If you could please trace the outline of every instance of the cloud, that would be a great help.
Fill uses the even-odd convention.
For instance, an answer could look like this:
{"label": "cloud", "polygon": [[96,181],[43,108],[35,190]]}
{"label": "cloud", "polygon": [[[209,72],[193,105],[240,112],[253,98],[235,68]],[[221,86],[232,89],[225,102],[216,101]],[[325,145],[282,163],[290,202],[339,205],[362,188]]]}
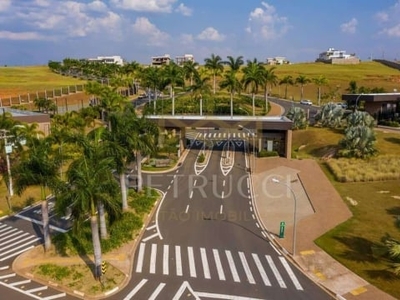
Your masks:
{"label": "cloud", "polygon": [[191,9],[183,4],[182,2],[175,10],[175,11],[180,13],[185,16],[191,16],[192,14],[192,9]]}
{"label": "cloud", "polygon": [[169,38],[168,34],[160,30],[146,18],[144,17],[139,17],[141,18],[137,18],[135,22],[132,26],[134,32],[142,36],[146,37],[147,43],[149,45],[160,46],[164,45]]}
{"label": "cloud", "polygon": [[181,44],[185,45],[189,45],[193,44],[194,40],[194,38],[192,34],[181,34],[180,36],[180,40]]}
{"label": "cloud", "polygon": [[375,14],[375,18],[380,24],[381,22],[381,28],[382,28],[379,32],[379,34],[388,36],[389,37],[396,37],[394,38],[400,37],[400,21],[399,17],[400,13],[400,0],[397,0],[395,4],[387,9],[388,10],[377,12],[379,13]]}
{"label": "cloud", "polygon": [[111,3],[117,7],[122,9],[138,11],[143,12],[152,12],[171,13],[173,9],[172,10],[172,5],[178,0],[111,0]]}
{"label": "cloud", "polygon": [[201,40],[218,41],[222,41],[226,38],[225,37],[224,35],[219,33],[217,30],[212,27],[209,27],[204,30],[198,35],[197,34],[197,39]]}
{"label": "cloud", "polygon": [[7,11],[10,6],[11,8],[11,0],[1,0],[0,3],[0,12],[5,11]]}
{"label": "cloud", "polygon": [[340,27],[342,32],[347,33],[354,34],[356,32],[356,28],[358,24],[358,22],[356,18],[352,18],[349,22],[341,24]]}
{"label": "cloud", "polygon": [[108,8],[106,4],[99,0],[96,0],[92,2],[87,4],[87,8],[90,10],[100,12],[106,12]]}
{"label": "cloud", "polygon": [[50,37],[43,36],[36,32],[16,32],[4,31],[0,31],[0,39],[15,40],[48,40],[49,38]]}
{"label": "cloud", "polygon": [[274,39],[278,38],[282,36],[287,32],[290,27],[287,18],[279,16],[274,6],[270,5],[265,2],[261,2],[262,7],[257,7],[251,12],[249,16],[248,25],[245,30],[252,35],[257,38],[262,38],[266,40]]}

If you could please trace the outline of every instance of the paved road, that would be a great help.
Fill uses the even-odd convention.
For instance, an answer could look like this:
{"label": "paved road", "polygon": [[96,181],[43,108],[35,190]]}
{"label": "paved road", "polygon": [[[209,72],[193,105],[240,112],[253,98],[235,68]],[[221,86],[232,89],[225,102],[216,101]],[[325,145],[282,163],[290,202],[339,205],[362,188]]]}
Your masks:
{"label": "paved road", "polygon": [[[255,215],[250,180],[247,170],[248,166],[244,152],[245,141],[232,132],[208,131],[198,135],[183,165],[172,173],[149,175],[144,180],[150,181],[164,191],[164,197],[154,218],[148,225],[136,251],[131,282],[126,288],[110,299],[181,299],[190,293],[189,299],[329,299],[330,297],[288,262],[267,240]],[[205,167],[195,163],[205,141],[212,152]],[[230,139],[222,139],[225,133]]]}

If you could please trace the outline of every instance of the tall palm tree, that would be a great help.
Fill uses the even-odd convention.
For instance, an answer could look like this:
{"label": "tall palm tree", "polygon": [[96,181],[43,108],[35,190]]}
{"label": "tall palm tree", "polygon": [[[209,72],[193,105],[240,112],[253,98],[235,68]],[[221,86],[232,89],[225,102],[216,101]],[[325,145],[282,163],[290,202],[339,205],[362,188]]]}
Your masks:
{"label": "tall palm tree", "polygon": [[[95,265],[94,272],[95,279],[100,279],[102,275],[101,269],[102,261],[102,253],[99,232],[98,212],[101,205],[106,205],[107,211],[117,214],[120,209],[116,197],[118,194],[118,186],[112,175],[111,169],[113,165],[113,161],[111,157],[104,157],[104,151],[103,146],[100,140],[93,140],[81,135],[82,154],[71,163],[67,171],[67,182],[59,183],[56,193],[57,200],[56,205],[57,211],[65,212],[68,207],[71,211],[74,218],[74,228],[77,229],[81,223],[85,221],[88,214],[90,217],[90,221],[94,254],[94,261]],[[102,217],[99,212],[101,222]]]}
{"label": "tall palm tree", "polygon": [[240,71],[241,66],[244,64],[243,56],[239,56],[235,58],[231,56],[227,56],[227,59],[229,60],[222,62],[227,65],[232,72],[236,73],[239,71]]}
{"label": "tall palm tree", "polygon": [[234,95],[236,92],[240,92],[242,88],[242,85],[240,81],[236,76],[236,74],[232,69],[224,74],[223,78],[219,84],[220,88],[228,90],[230,94],[230,110],[231,118],[233,115],[233,99]]}
{"label": "tall palm tree", "polygon": [[157,67],[149,67],[145,69],[144,69],[141,76],[142,80],[142,85],[146,87],[148,87],[154,91],[153,107],[154,113],[155,114],[156,114],[157,106],[156,101],[157,103],[157,98],[158,94],[157,92],[162,82],[163,77],[162,79],[161,69]]}
{"label": "tall palm tree", "polygon": [[274,71],[275,71],[276,67],[271,67],[268,69],[263,66],[265,65],[262,65],[262,81],[264,88],[264,89],[265,111],[268,112],[268,97],[270,89],[272,86],[276,86],[278,82],[278,78]]}
{"label": "tall palm tree", "polygon": [[193,93],[194,97],[200,101],[200,115],[203,115],[203,96],[209,95],[211,91],[211,86],[209,83],[209,79],[211,79],[207,76],[201,77],[199,74],[195,76],[194,80],[194,84],[189,87],[190,91]]}
{"label": "tall palm tree", "polygon": [[169,64],[164,66],[162,71],[164,80],[166,84],[170,86],[172,102],[172,114],[174,117],[175,113],[175,87],[178,86],[182,86],[184,85],[184,81],[182,68],[177,65],[176,63],[172,62]]}
{"label": "tall palm tree", "polygon": [[255,116],[255,96],[258,91],[259,86],[262,84],[263,73],[262,68],[260,64],[257,60],[258,59],[254,58],[253,61],[249,60],[247,60],[247,64],[243,69],[243,74],[242,83],[245,89],[250,88],[250,92],[252,95],[252,104],[253,116]]}
{"label": "tall palm tree", "polygon": [[27,140],[27,150],[22,155],[19,162],[13,167],[14,180],[14,184],[18,195],[21,195],[26,188],[30,186],[36,185],[40,186],[41,192],[41,201],[44,243],[44,247],[46,251],[50,249],[51,243],[49,228],[49,220],[48,205],[46,197],[46,190],[53,187],[58,175],[60,163],[59,157],[52,147],[52,140],[50,137],[42,138],[32,137]]}
{"label": "tall palm tree", "polygon": [[284,98],[287,99],[287,93],[288,85],[292,85],[293,87],[294,83],[293,78],[291,75],[287,75],[281,79],[279,83],[281,85],[285,84],[285,94]]}
{"label": "tall palm tree", "polygon": [[328,80],[325,76],[321,75],[317,77],[312,79],[315,85],[316,84],[318,88],[318,106],[320,106],[321,102],[321,87],[326,85],[328,84]]}
{"label": "tall palm tree", "polygon": [[191,60],[187,60],[189,61],[185,61],[183,65],[183,70],[184,78],[190,81],[190,86],[194,85],[193,84],[194,79],[198,74],[198,73],[197,69],[199,65],[198,63]]}
{"label": "tall palm tree", "polygon": [[206,69],[211,71],[213,76],[213,94],[217,93],[216,92],[216,76],[224,71],[223,62],[220,56],[218,55],[211,54],[211,57],[204,60],[205,62],[205,67]]}
{"label": "tall palm tree", "polygon": [[301,96],[300,99],[303,99],[304,91],[304,86],[311,82],[310,78],[309,78],[305,75],[300,74],[295,80],[295,83],[300,85]]}

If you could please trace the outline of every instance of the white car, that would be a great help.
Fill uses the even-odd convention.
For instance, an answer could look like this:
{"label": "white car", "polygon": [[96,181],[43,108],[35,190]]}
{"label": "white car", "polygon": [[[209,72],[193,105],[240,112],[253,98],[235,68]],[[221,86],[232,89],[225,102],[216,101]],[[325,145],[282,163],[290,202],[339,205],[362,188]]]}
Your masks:
{"label": "white car", "polygon": [[303,99],[301,101],[300,99],[300,104],[305,105],[310,105],[311,106],[313,104],[311,100]]}

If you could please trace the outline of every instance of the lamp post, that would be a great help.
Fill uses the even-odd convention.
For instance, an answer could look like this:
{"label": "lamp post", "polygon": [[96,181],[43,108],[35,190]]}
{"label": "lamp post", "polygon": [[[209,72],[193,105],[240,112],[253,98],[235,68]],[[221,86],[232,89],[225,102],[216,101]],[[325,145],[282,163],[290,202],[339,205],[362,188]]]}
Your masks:
{"label": "lamp post", "polygon": [[7,143],[7,138],[11,138],[14,136],[8,135],[9,131],[4,129],[1,129],[0,132],[1,134],[0,139],[3,139],[4,141],[4,147],[6,156],[6,160],[8,177],[8,187],[9,195],[10,197],[14,195],[13,188],[12,178],[10,162],[9,154],[12,153],[12,145]]}
{"label": "lamp post", "polygon": [[360,98],[363,94],[364,93],[362,93],[358,95],[356,99],[354,108],[353,112],[355,112],[357,109],[358,102]]}
{"label": "lamp post", "polygon": [[[244,130],[249,133],[252,137],[253,159],[253,166],[250,165],[250,173],[254,173],[253,167],[254,169],[256,164],[255,161],[255,133],[250,130],[247,128],[241,125],[238,125],[238,129],[240,130]],[[249,151],[250,153],[250,148]]]}
{"label": "lamp post", "polygon": [[279,179],[273,178],[272,177],[272,182],[278,184],[284,185],[285,187],[291,191],[294,202],[294,207],[293,226],[293,232],[292,251],[292,255],[295,256],[296,250],[296,225],[297,207],[297,199],[296,195],[291,187],[287,184],[278,180]]}

